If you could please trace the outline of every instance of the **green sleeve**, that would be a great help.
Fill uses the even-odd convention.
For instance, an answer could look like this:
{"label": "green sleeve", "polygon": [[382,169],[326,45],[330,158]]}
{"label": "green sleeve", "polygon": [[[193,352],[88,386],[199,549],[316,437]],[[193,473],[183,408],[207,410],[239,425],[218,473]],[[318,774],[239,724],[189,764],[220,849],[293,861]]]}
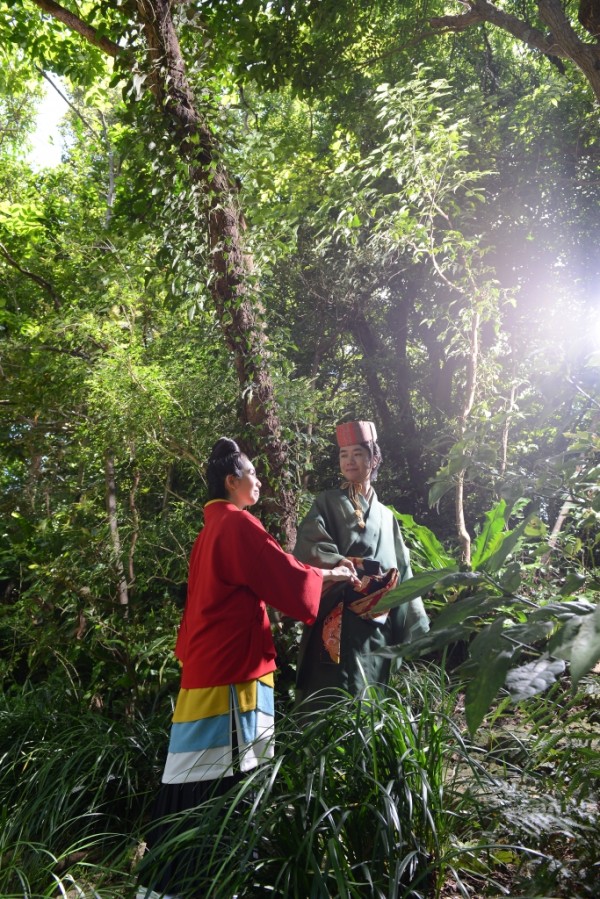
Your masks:
{"label": "green sleeve", "polygon": [[299,561],[318,567],[333,568],[344,558],[337,545],[334,538],[329,532],[325,516],[324,504],[317,498],[299,527],[296,545],[293,552]]}
{"label": "green sleeve", "polygon": [[[429,621],[421,598],[418,597],[392,611],[394,626],[394,642],[411,642],[429,630]],[[410,565],[409,553],[403,540],[399,526],[394,518],[394,538],[396,554],[401,581],[405,581],[412,577],[412,571]]]}
{"label": "green sleeve", "polygon": [[397,521],[393,518],[393,526],[394,543],[397,565],[400,575],[400,581],[405,581],[412,577],[412,570],[411,570],[409,553],[403,540],[401,532]]}

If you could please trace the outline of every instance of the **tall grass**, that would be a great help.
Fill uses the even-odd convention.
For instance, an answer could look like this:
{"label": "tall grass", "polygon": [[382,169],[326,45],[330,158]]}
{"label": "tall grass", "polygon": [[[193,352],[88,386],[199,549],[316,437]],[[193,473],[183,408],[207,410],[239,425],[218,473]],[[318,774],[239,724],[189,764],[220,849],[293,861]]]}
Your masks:
{"label": "tall grass", "polygon": [[[465,828],[460,791],[449,804],[445,796],[446,784],[455,769],[456,753],[463,753],[470,765],[468,750],[450,713],[457,697],[446,690],[438,669],[419,669],[403,685],[402,693],[391,688],[383,695],[369,688],[358,699],[344,698],[324,711],[310,716],[291,715],[279,723],[276,760],[255,772],[228,796],[207,804],[182,820],[173,820],[173,837],[154,858],[145,858],[140,875],[146,884],[167,863],[194,846],[196,855],[188,871],[191,896],[195,888],[215,899],[230,899],[233,894],[249,896],[322,897],[373,897],[394,899],[436,896],[450,873],[460,894],[470,894],[454,861],[472,868],[456,831],[472,833],[471,823]],[[484,780],[488,775],[476,765],[470,766],[471,776]],[[477,872],[489,868],[478,859]],[[489,840],[486,836],[485,853],[490,856]]]}
{"label": "tall grass", "polygon": [[139,829],[139,822],[156,780],[156,749],[165,745],[164,729],[135,718],[112,720],[107,715],[84,708],[73,690],[58,696],[55,689],[39,688],[14,691],[3,698],[0,708],[0,805],[2,809],[0,840],[0,896],[29,897],[60,894],[60,886],[65,878],[73,892],[73,869],[94,880],[126,866],[132,843],[131,834]]}
{"label": "tall grass", "polygon": [[473,741],[466,736],[458,693],[438,666],[403,668],[395,687],[382,695],[370,689],[357,699],[343,698],[319,715],[279,717],[276,759],[254,772],[228,794],[172,821],[171,838],[154,855],[148,854],[134,872],[134,853],[144,833],[148,802],[154,795],[166,746],[166,719],[109,718],[104,712],[85,710],[75,694],[60,695],[49,688],[9,694],[0,707],[0,895],[5,899],[48,897],[129,899],[137,876],[147,886],[163,865],[185,857],[189,887],[183,894],[225,899],[273,896],[294,899],[416,899],[428,897],[538,896],[595,897],[599,880],[600,840],[597,827],[600,757],[596,731],[597,695],[573,696],[559,687],[515,709],[504,704]]}

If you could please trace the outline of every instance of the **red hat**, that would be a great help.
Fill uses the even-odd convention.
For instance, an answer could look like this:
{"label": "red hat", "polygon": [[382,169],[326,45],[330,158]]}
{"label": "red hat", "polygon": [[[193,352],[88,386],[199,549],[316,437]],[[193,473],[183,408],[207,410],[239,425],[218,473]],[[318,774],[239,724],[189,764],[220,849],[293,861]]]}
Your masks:
{"label": "red hat", "polygon": [[377,433],[374,423],[370,421],[352,421],[342,423],[336,426],[336,437],[339,448],[377,440]]}

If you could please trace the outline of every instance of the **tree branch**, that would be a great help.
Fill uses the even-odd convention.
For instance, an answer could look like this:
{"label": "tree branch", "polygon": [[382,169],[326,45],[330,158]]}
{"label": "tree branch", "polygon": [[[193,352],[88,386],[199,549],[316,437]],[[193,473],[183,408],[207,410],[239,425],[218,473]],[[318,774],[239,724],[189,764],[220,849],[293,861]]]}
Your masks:
{"label": "tree branch", "polygon": [[49,293],[54,305],[55,310],[59,311],[61,307],[62,299],[51,284],[39,275],[24,268],[15,260],[6,248],[4,244],[0,243],[0,255],[13,267],[22,274],[36,283]]}
{"label": "tree branch", "polygon": [[430,26],[437,30],[444,30],[459,32],[481,23],[488,22],[508,32],[532,48],[540,51],[545,54],[551,54],[557,56],[566,56],[552,38],[518,18],[500,9],[488,0],[469,0],[462,5],[469,7],[466,12],[458,15],[438,17],[430,20]]}
{"label": "tree branch", "polygon": [[[573,28],[564,11],[560,0],[537,0],[540,18],[549,28],[557,45],[564,56],[575,61],[578,54],[585,48],[595,51],[595,48],[581,40]],[[555,51],[551,51],[556,55],[561,55]]]}
{"label": "tree branch", "polygon": [[600,45],[588,43],[580,39],[564,11],[562,3],[558,0],[536,0],[540,19],[551,31],[547,34],[501,9],[489,0],[460,0],[466,11],[461,14],[434,18],[430,20],[430,26],[437,30],[459,32],[481,23],[489,23],[507,32],[531,48],[539,51],[551,58],[568,59],[582,72],[594,93],[596,98],[600,103]]}
{"label": "tree branch", "polygon": [[101,34],[92,26],[85,22],[76,15],[61,6],[53,0],[33,0],[34,4],[44,11],[84,37],[87,41],[112,57],[117,58],[125,55],[125,49]]}
{"label": "tree branch", "polygon": [[20,351],[27,352],[35,352],[42,351],[64,355],[83,360],[86,362],[90,363],[94,360],[89,354],[82,350],[44,344],[40,344],[39,346],[22,346]]}
{"label": "tree branch", "polygon": [[90,124],[80,111],[60,89],[44,70],[40,66],[35,65],[36,69],[61,98],[79,118],[85,126],[97,140],[101,140],[100,136]]}

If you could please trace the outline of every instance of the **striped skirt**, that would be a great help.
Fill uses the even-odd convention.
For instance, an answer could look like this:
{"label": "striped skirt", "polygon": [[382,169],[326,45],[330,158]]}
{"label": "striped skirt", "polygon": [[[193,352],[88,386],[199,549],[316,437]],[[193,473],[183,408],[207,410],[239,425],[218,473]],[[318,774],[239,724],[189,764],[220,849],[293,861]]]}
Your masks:
{"label": "striped skirt", "polygon": [[[168,754],[162,780],[163,784],[180,784],[214,780],[233,775],[236,770],[247,772],[274,755],[274,683],[273,672],[258,679],[234,685],[180,690],[172,722]],[[237,758],[234,758],[234,735]]]}

